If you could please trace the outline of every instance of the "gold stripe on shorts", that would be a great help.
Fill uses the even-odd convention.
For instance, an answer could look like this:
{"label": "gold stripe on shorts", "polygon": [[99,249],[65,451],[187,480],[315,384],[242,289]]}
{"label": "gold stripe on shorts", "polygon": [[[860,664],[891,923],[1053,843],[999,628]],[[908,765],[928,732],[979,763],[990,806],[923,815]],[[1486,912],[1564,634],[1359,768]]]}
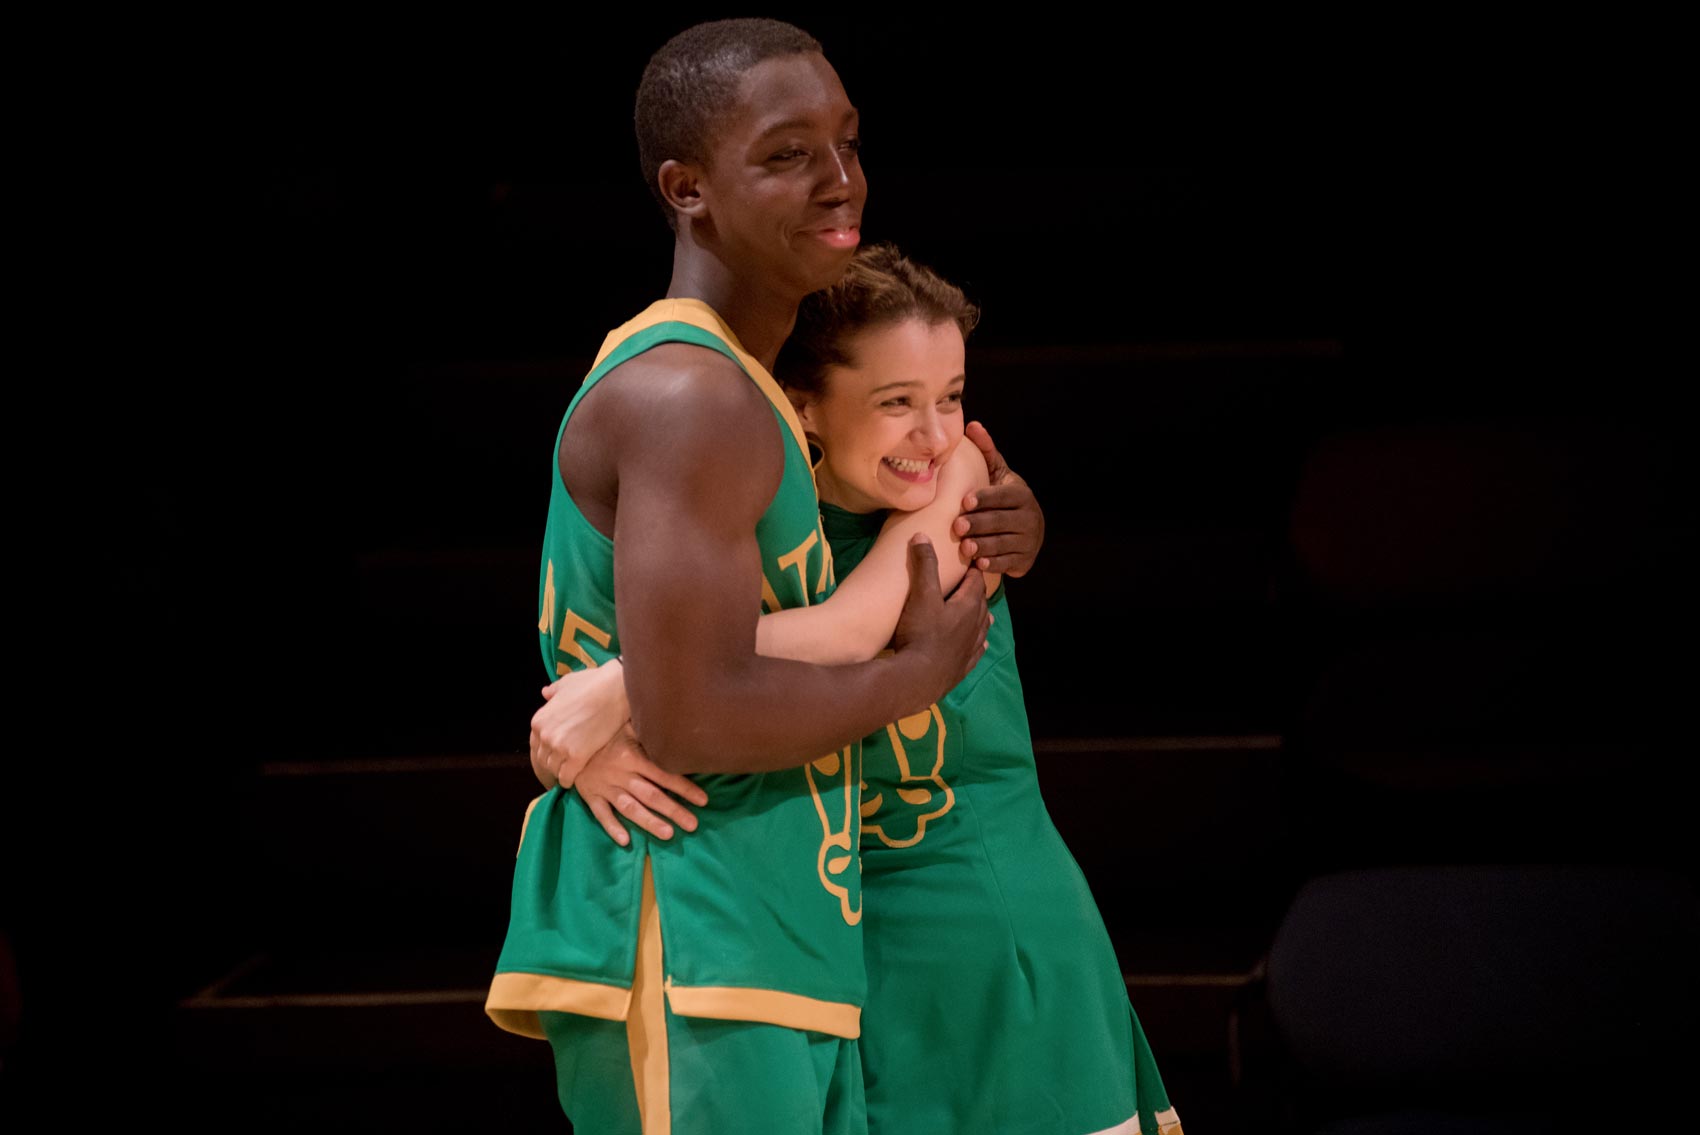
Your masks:
{"label": "gold stripe on shorts", "polygon": [[636,966],[632,991],[632,1011],[626,1017],[628,1044],[640,1114],[642,1135],[671,1135],[670,1084],[661,928],[653,882],[651,860],[645,857]]}

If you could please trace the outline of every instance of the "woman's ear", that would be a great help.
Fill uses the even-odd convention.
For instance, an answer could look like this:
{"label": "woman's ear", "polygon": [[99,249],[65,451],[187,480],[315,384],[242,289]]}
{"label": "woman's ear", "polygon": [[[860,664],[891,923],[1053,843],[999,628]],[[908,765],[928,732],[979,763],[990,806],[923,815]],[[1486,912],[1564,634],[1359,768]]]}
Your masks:
{"label": "woman's ear", "polygon": [[812,435],[816,432],[813,416],[814,400],[807,394],[800,392],[788,390],[787,395],[806,433]]}
{"label": "woman's ear", "polygon": [[811,468],[818,467],[824,458],[824,448],[820,440],[817,427],[815,410],[819,400],[807,393],[788,389],[786,393],[803,427],[807,444]]}

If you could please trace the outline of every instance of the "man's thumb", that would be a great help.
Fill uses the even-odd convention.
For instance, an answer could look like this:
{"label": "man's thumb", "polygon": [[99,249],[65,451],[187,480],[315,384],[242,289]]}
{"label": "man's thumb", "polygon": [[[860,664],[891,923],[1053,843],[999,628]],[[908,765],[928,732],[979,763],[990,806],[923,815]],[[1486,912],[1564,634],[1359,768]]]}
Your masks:
{"label": "man's thumb", "polygon": [[929,537],[923,533],[917,532],[911,537],[908,545],[909,593],[912,599],[938,594],[938,572],[936,555]]}

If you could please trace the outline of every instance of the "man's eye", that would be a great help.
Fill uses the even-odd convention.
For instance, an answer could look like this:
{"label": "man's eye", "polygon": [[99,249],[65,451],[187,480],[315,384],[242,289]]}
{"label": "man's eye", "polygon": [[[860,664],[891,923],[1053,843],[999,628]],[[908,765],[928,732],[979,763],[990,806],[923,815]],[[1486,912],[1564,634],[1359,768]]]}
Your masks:
{"label": "man's eye", "polygon": [[841,143],[840,148],[846,151],[853,153],[859,152],[862,146],[861,139],[857,136],[852,136]]}
{"label": "man's eye", "polygon": [[805,156],[802,150],[795,148],[790,148],[776,153],[769,159],[772,161],[782,161],[793,160]]}

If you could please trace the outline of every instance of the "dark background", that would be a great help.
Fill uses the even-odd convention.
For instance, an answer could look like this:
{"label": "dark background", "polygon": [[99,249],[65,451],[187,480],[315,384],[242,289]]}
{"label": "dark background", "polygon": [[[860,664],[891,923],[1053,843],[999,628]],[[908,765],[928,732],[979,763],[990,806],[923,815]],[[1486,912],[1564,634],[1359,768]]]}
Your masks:
{"label": "dark background", "polygon": [[[863,239],[892,240],[964,286],[985,312],[970,348],[969,406],[1036,488],[1051,524],[1045,556],[1012,593],[1046,798],[1099,894],[1127,970],[1249,972],[1299,882],[1331,866],[1555,861],[1676,870],[1673,718],[1687,688],[1648,638],[1687,643],[1676,419],[1654,343],[1672,303],[1647,289],[1630,253],[1656,234],[1665,181],[1603,70],[1610,44],[1558,65],[1543,32],[1285,25],[1183,28],[1153,20],[989,22],[792,14],[821,40],[861,112],[870,192]],[[8,1092],[90,1064],[86,1013],[126,1019],[119,1079],[303,1118],[375,1095],[417,1096],[433,1064],[466,1060],[465,1039],[413,1061],[313,1062],[327,1025],[256,1023],[210,1034],[177,1004],[253,957],[252,996],[474,985],[504,927],[503,851],[454,805],[472,799],[504,834],[527,798],[523,735],[540,684],[531,629],[551,437],[602,335],[663,292],[670,238],[637,173],[630,100],[647,54],[694,19],[645,10],[584,25],[485,15],[462,24],[367,26],[296,19],[219,29],[216,48],[142,53],[106,178],[120,186],[121,305],[100,336],[116,357],[60,395],[78,410],[76,501],[49,519],[59,547],[97,547],[89,582],[108,618],[79,636],[64,672],[100,680],[94,741],[139,771],[80,798],[69,851],[7,902],[24,1009],[6,1069]],[[1174,1049],[1182,1115],[1225,1108],[1226,1060],[1211,1039]],[[219,1063],[219,1051],[262,1052],[281,1069],[265,1096]],[[59,765],[42,762],[15,801],[55,798]],[[1142,814],[1146,858],[1103,833]],[[1223,1006],[1174,1008],[1184,1022]]]}

